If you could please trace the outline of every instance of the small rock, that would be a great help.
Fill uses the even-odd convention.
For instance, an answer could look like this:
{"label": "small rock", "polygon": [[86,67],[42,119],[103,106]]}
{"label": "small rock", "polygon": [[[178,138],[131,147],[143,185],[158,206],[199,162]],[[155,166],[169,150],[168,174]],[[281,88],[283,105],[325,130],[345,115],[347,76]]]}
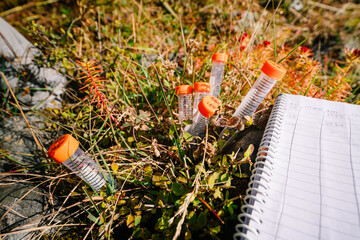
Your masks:
{"label": "small rock", "polygon": [[257,23],[257,17],[258,19],[257,13],[249,11],[243,11],[241,15],[241,19],[237,20],[236,19],[236,23],[234,26],[234,30],[239,33],[243,32],[244,27],[247,28],[254,28]]}
{"label": "small rock", "polygon": [[140,64],[146,68],[150,66],[158,57],[158,55],[154,54],[142,54],[140,61]]}
{"label": "small rock", "polygon": [[[41,162],[45,158],[41,157],[41,152],[38,148],[32,135],[27,125],[22,116],[14,116],[16,117],[6,118],[0,121],[0,149],[6,150],[10,157],[23,164],[24,165],[35,165]],[[46,139],[50,139],[50,136],[46,137],[46,133],[42,130],[45,128],[45,120],[43,117],[29,112],[25,114],[28,121],[37,135],[41,140]],[[20,165],[8,159],[0,158],[0,173],[3,172],[11,171],[14,166],[18,166]]]}
{"label": "small rock", "polygon": [[[4,186],[0,187],[0,215],[3,219],[0,223],[0,232],[3,234],[9,233],[13,230],[14,232],[29,229],[43,225],[46,218],[40,219],[45,215],[51,213],[51,207],[47,204],[48,196],[44,192],[44,191],[38,188],[33,189],[33,185],[16,184],[10,185],[8,186]],[[35,232],[32,231],[26,231],[8,235],[4,237],[4,240],[19,240],[31,238],[30,236]]]}
{"label": "small rock", "polygon": [[[37,49],[23,36],[3,19],[0,17],[0,55],[4,55],[0,58],[0,62],[3,66],[2,70],[19,101],[25,105],[24,109],[55,108],[61,107],[62,98],[61,97],[64,91],[66,82],[67,82],[66,77],[61,74],[54,69],[38,66],[33,62],[35,57],[36,56],[42,53]],[[5,82],[1,77],[0,80],[0,89],[7,89]]]}
{"label": "small rock", "polygon": [[169,60],[170,61],[176,63],[178,63],[178,58],[176,54],[174,53],[168,53],[168,55],[167,56],[154,54],[145,54],[143,53],[140,60],[140,64],[146,68],[148,67],[160,57],[160,58]]}

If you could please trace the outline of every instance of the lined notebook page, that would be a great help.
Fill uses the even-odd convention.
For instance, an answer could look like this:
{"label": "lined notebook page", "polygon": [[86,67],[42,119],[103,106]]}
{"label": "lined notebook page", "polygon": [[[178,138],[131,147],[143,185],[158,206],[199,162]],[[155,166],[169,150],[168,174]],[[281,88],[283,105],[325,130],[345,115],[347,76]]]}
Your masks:
{"label": "lined notebook page", "polygon": [[[248,225],[258,230],[259,234],[255,235],[248,231],[249,239],[360,239],[360,110],[359,106],[343,103],[333,102],[285,94],[286,109],[283,113],[284,117],[281,127],[280,139],[276,149],[273,173],[264,203],[255,202],[254,207],[264,210],[262,214],[253,211],[252,216],[261,218],[260,224],[250,220]],[[267,191],[260,186],[261,191]]]}

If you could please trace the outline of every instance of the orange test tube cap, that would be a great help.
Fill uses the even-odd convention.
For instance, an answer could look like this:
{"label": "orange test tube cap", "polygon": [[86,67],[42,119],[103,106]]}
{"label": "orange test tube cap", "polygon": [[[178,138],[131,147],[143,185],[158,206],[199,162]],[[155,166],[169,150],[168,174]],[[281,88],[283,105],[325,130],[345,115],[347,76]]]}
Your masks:
{"label": "orange test tube cap", "polygon": [[79,142],[73,137],[69,134],[65,134],[56,140],[50,147],[48,151],[48,156],[54,160],[59,163],[61,163],[65,161],[74,154],[77,149],[79,145]]}
{"label": "orange test tube cap", "polygon": [[180,85],[176,87],[176,94],[178,95],[182,95],[191,94],[192,92],[192,86],[190,85]]}
{"label": "orange test tube cap", "polygon": [[205,92],[209,93],[211,89],[211,85],[209,83],[203,82],[195,82],[194,85],[194,92]]}
{"label": "orange test tube cap", "polygon": [[212,61],[216,61],[226,63],[228,59],[228,54],[226,53],[214,53],[212,57]]}
{"label": "orange test tube cap", "polygon": [[198,110],[199,110],[201,114],[207,118],[209,118],[214,115],[214,114],[218,109],[221,105],[221,101],[215,97],[214,96],[206,95],[201,101],[198,106]]}
{"label": "orange test tube cap", "polygon": [[267,75],[268,76],[278,81],[281,80],[286,73],[287,69],[286,71],[285,67],[281,65],[270,60],[266,61],[261,69],[261,71]]}

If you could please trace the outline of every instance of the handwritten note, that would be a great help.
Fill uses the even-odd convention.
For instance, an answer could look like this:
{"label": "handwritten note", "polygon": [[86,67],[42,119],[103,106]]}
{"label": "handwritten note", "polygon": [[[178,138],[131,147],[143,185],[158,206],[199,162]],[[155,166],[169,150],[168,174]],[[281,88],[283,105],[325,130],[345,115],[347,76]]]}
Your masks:
{"label": "handwritten note", "polygon": [[279,142],[276,147],[272,176],[266,189],[259,186],[260,190],[265,192],[267,196],[264,202],[254,201],[254,208],[262,211],[252,211],[253,217],[261,219],[260,223],[250,220],[248,222],[249,227],[257,230],[253,232],[247,231],[247,236],[252,239],[360,239],[360,106],[309,98],[301,96],[283,95],[282,100],[286,107],[277,121],[281,121]]}

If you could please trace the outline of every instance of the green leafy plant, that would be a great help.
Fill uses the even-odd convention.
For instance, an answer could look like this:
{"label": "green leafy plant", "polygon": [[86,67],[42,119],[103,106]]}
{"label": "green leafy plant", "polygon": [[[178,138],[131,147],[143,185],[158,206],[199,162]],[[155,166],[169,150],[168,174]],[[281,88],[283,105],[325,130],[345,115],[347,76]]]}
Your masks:
{"label": "green leafy plant", "polygon": [[[225,153],[223,140],[218,141],[218,135],[224,126],[240,129],[240,135],[265,125],[276,96],[283,92],[340,101],[346,101],[351,94],[358,95],[357,90],[350,87],[359,58],[358,50],[347,50],[345,60],[332,67],[331,72],[325,72],[319,61],[313,58],[313,50],[301,45],[313,39],[313,35],[294,39],[293,33],[279,23],[289,12],[281,6],[273,12],[263,9],[260,4],[235,1],[230,5],[219,2],[184,2],[90,1],[78,0],[71,12],[68,7],[51,7],[51,18],[41,14],[28,18],[20,17],[21,25],[29,24],[29,35],[44,54],[37,57],[36,62],[57,69],[60,63],[64,68],[59,69],[70,79],[63,109],[45,110],[44,114],[49,121],[47,131],[68,132],[77,137],[88,154],[101,162],[119,183],[119,188],[113,194],[103,187],[98,196],[74,178],[51,166],[43,166],[44,179],[51,179],[49,190],[55,196],[65,197],[64,208],[71,204],[69,208],[81,217],[75,221],[87,227],[74,228],[82,238],[117,239],[127,238],[140,239],[227,239],[232,237],[233,228],[245,193],[256,149],[255,142]],[[177,104],[174,88],[180,84],[192,84],[197,81],[209,81],[212,52],[227,52],[231,57],[226,67],[220,98],[224,106],[212,117],[204,139],[199,139],[184,132],[177,118]],[[288,70],[283,80],[278,82],[254,115],[242,118],[230,117],[258,77],[262,64],[269,59],[281,62]],[[266,27],[275,25],[276,29],[269,34]],[[253,19],[244,18],[246,11],[253,14]],[[3,150],[0,155],[9,160],[9,154]],[[353,101],[360,101],[355,95]]]}

